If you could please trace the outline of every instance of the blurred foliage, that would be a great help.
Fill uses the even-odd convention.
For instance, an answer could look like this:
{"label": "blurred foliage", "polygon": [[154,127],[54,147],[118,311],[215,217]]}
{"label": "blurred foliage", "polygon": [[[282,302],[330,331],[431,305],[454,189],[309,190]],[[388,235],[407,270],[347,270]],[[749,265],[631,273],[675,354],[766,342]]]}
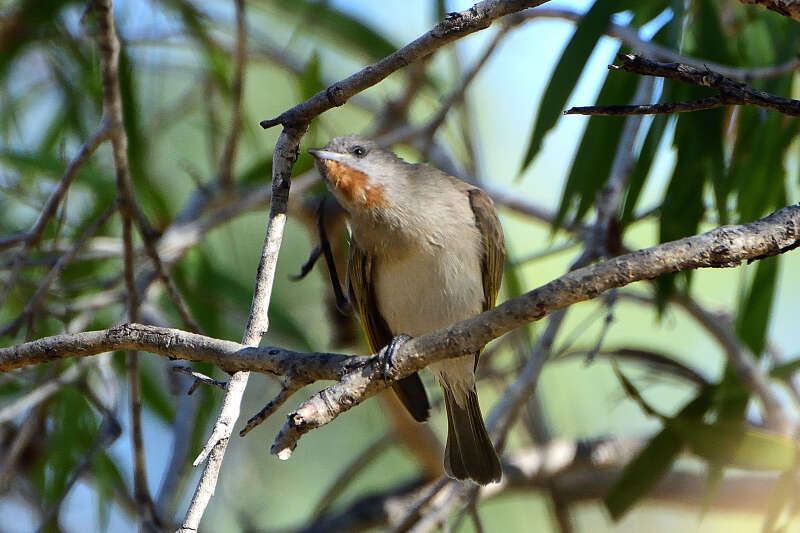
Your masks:
{"label": "blurred foliage", "polygon": [[[231,2],[212,3],[172,0],[156,3],[125,2],[116,9],[123,40],[119,75],[135,196],[158,237],[185,223],[208,231],[175,260],[171,273],[191,312],[207,336],[238,339],[247,315],[267,206],[253,204],[229,217],[222,216],[229,199],[215,187],[216,164],[228,130],[233,82],[233,30]],[[640,222],[653,225],[654,243],[681,238],[720,224],[748,222],[787,204],[795,184],[798,120],[755,108],[735,108],[646,118],[635,144],[636,158],[616,217],[621,239],[627,243]],[[2,4],[0,23],[0,237],[29,230],[71,158],[101,122],[102,93],[92,14],[80,21],[85,2],[23,0]],[[654,43],[705,60],[744,68],[774,65],[792,60],[800,47],[800,24],[774,13],[723,0],[665,0],[646,2],[596,1],[576,25],[550,75],[516,168],[532,169],[545,152],[548,133],[556,130],[568,101],[587,92],[576,92],[611,20],[649,30]],[[778,517],[791,503],[797,452],[795,442],[771,434],[753,425],[751,392],[729,366],[706,388],[685,387],[689,395],[671,416],[650,405],[619,362],[617,388],[661,426],[604,499],[615,521],[636,506],[687,450],[709,467],[709,497],[729,468],[783,472],[765,528],[777,528]],[[0,425],[0,449],[7,450],[31,423],[37,437],[25,443],[15,480],[0,497],[10,501],[21,489],[27,505],[43,516],[67,495],[69,478],[82,462],[89,462],[81,479],[96,491],[99,526],[107,522],[112,504],[126,512],[123,494],[131,492],[128,444],[93,446],[109,416],[124,418],[124,365],[120,353],[109,367],[118,385],[110,384],[100,362],[88,366],[79,379],[63,386],[35,408]],[[373,63],[402,45],[338,3],[308,0],[258,0],[247,3],[250,27],[274,30],[275,40],[255,31],[249,45],[267,52],[249,57],[244,113],[267,100],[287,106],[309,97],[350,72],[340,65]],[[124,306],[119,217],[105,223],[49,289],[45,298],[19,331],[2,339],[3,346],[58,333],[111,327],[124,319]],[[82,168],[42,238],[33,248],[0,310],[0,325],[14,319],[21,312],[54,262],[117,197],[109,148],[103,146]],[[320,282],[289,285],[285,273],[295,271],[316,238],[291,223],[270,311],[269,342],[309,351],[329,349],[323,304],[326,287]],[[551,238],[573,240],[562,229],[575,222],[592,222],[597,195],[606,181],[619,146],[624,117],[589,117],[565,173]],[[723,321],[744,349],[760,360],[769,350],[770,323],[779,285],[781,258],[771,258],[752,267],[740,278],[737,304]],[[167,360],[156,358],[142,365],[141,382],[145,411],[167,440],[189,382],[176,387]],[[234,169],[238,198],[247,198],[268,188],[272,164],[271,144],[260,135],[244,135]],[[189,452],[183,460],[181,502],[191,493],[189,464],[204,440],[219,399],[215,391],[203,388],[191,398]],[[0,409],[66,371],[71,364],[52,363],[0,377]],[[372,126],[385,118],[381,106],[364,105],[346,115],[323,116],[314,124],[313,139]],[[434,64],[423,75],[411,119],[429,115],[457,81]],[[579,105],[628,104],[641,78],[625,72],[603,72],[595,101],[580,100]],[[698,294],[693,275],[665,276],[651,285],[653,300],[662,313],[677,299]],[[157,282],[147,294],[146,320],[186,328]],[[709,94],[703,89],[666,81],[657,83],[653,101],[689,100]],[[436,136],[455,155],[474,142],[466,119]],[[509,263],[504,292],[509,298],[531,289],[525,261]],[[757,88],[788,97],[798,92],[794,73],[748,81]],[[773,377],[788,384],[800,368],[799,356],[786,362],[766,361]],[[5,286],[20,245],[0,250],[0,282]],[[138,255],[139,284],[151,285],[153,274],[143,252]],[[508,381],[519,368],[498,355],[498,374]],[[404,92],[403,81],[397,75],[383,85],[392,98]],[[312,158],[303,151],[293,171],[299,176],[313,168]],[[431,23],[447,14],[449,4],[441,0],[430,8]],[[675,160],[666,176],[655,168],[666,157]],[[159,22],[153,28],[137,17],[138,8]],[[535,178],[521,171],[518,186],[524,191]],[[244,114],[245,133],[261,118]],[[647,199],[647,190],[661,191],[655,206]],[[533,344],[537,329],[530,326],[525,344]],[[269,461],[262,446],[253,461]],[[215,374],[208,365],[195,365],[199,372]],[[506,233],[518,224],[508,214]],[[464,168],[476,168],[474,161],[460,161]]]}

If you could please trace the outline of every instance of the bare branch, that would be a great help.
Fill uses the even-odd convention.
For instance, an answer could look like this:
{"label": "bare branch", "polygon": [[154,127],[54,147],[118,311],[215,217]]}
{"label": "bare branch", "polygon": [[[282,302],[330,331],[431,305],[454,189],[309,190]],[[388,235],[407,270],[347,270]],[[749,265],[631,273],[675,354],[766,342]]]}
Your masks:
{"label": "bare branch", "polygon": [[193,385],[188,390],[187,394],[191,395],[199,384],[205,384],[224,390],[226,389],[226,382],[217,380],[199,372],[194,371],[191,367],[177,365],[173,365],[169,368],[176,372],[192,377],[194,381]]}
{"label": "bare branch", "polygon": [[298,390],[304,385],[291,379],[283,379],[280,391],[261,411],[248,420],[244,428],[240,431],[239,435],[243,437],[253,429],[263,422],[273,414]]}
{"label": "bare branch", "polygon": [[[439,358],[468,354],[478,350],[491,340],[528,322],[538,320],[555,310],[564,308],[576,302],[595,297],[603,291],[676,271],[705,267],[729,267],[738,265],[750,252],[756,257],[771,255],[800,246],[800,206],[791,206],[757,222],[741,226],[726,226],[701,235],[675,241],[615,258],[596,265],[575,270],[552,282],[503,304],[474,318],[412,340],[400,348],[396,355],[399,373],[390,379],[403,377]],[[340,382],[317,393],[291,414],[272,445],[272,452],[288,458],[301,435],[326,423],[382,388],[383,374],[381,367],[373,361],[359,372],[346,375]]]}
{"label": "bare branch", "polygon": [[[243,345],[257,346],[268,328],[268,310],[278,257],[285,225],[291,178],[291,169],[297,158],[299,142],[306,128],[285,127],[278,140],[273,156],[273,178],[269,217],[248,321],[243,337]],[[206,466],[194,494],[180,531],[185,532],[197,531],[201,519],[214,491],[226,448],[235,424],[239,417],[241,402],[249,376],[248,371],[234,373],[229,380],[221,409],[211,435],[195,462],[195,466],[207,459]]]}
{"label": "bare branch", "polygon": [[341,81],[335,83],[306,101],[284,112],[276,118],[262,121],[261,126],[266,129],[281,124],[285,126],[307,124],[315,117],[332,108],[343,105],[349,98],[381,81],[397,70],[425,57],[441,47],[457,39],[486,28],[495,20],[506,15],[543,4],[548,0],[483,0],[467,10],[454,14],[437,24],[433,29],[397,51]]}
{"label": "bare branch", "polygon": [[233,166],[241,130],[241,123],[242,99],[245,74],[247,39],[247,29],[244,0],[235,0],[236,20],[236,42],[234,56],[234,63],[235,67],[232,89],[231,118],[230,127],[218,170],[218,180],[226,187],[230,187],[233,182]]}
{"label": "bare branch", "polygon": [[564,114],[605,115],[643,114],[691,111],[714,108],[723,105],[750,105],[772,110],[791,116],[800,116],[800,101],[775,95],[757,90],[746,84],[735,81],[707,68],[701,69],[683,63],[660,63],[631,54],[617,56],[622,61],[622,65],[609,65],[609,70],[620,70],[645,75],[660,77],[717,90],[719,94],[714,97],[687,102],[641,106],[609,106],[574,108],[567,110]]}
{"label": "bare branch", "polygon": [[632,105],[588,106],[573,107],[564,111],[564,115],[591,115],[608,116],[631,115],[668,114],[699,111],[723,107],[729,105],[737,105],[737,101],[729,101],[723,97],[718,95],[695,100],[682,102],[669,102],[652,104]]}
{"label": "bare branch", "polygon": [[704,234],[652,247],[576,270],[473,318],[409,341],[398,349],[391,375],[386,376],[378,358],[351,357],[335,354],[301,354],[278,348],[257,348],[171,329],[129,324],[103,331],[57,336],[0,349],[0,371],[6,371],[63,357],[84,356],[121,349],[138,349],[179,358],[213,363],[228,371],[249,369],[280,375],[292,375],[294,379],[310,382],[320,379],[337,379],[337,383],[313,396],[291,415],[273,445],[274,453],[291,450],[302,435],[326,422],[400,379],[438,360],[474,352],[491,340],[515,328],[578,302],[594,298],[606,290],[676,271],[707,267],[734,267],[742,262],[782,253],[800,245],[800,206],[790,206],[756,222],[738,226],[725,226]]}
{"label": "bare branch", "polygon": [[[122,229],[124,268],[128,306],[128,321],[138,321],[139,300],[135,282],[132,227],[132,220],[137,210],[127,155],[127,136],[124,128],[119,76],[119,60],[120,44],[115,26],[111,0],[96,0],[94,4],[97,13],[98,25],[97,43],[100,50],[103,94],[103,122],[108,126],[116,175],[119,208],[122,220]],[[138,366],[138,354],[134,351],[127,354],[129,390],[129,403],[131,422],[131,435],[134,459],[134,495],[137,503],[139,518],[143,527],[149,529],[158,528],[158,518],[148,485],[141,421],[141,395]]]}

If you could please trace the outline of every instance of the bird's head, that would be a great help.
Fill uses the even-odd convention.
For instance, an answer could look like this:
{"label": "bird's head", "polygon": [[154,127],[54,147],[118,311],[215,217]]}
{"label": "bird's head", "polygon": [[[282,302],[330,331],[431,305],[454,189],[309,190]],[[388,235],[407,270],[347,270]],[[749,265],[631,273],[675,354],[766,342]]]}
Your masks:
{"label": "bird's head", "polygon": [[404,187],[408,178],[408,164],[391,152],[382,149],[373,141],[354,135],[347,135],[332,139],[322,150],[308,150],[316,158],[318,167],[329,189],[345,209],[351,212],[366,212],[391,207],[398,191]]}

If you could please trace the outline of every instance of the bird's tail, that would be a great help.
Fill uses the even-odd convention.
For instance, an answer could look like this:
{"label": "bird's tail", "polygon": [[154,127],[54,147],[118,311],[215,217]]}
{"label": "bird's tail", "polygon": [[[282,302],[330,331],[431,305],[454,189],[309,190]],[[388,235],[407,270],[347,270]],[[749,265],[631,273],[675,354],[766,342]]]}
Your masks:
{"label": "bird's tail", "polygon": [[474,385],[462,402],[457,402],[452,390],[442,382],[448,421],[448,433],[444,464],[446,473],[451,477],[458,479],[471,479],[481,485],[499,481],[502,475],[501,464],[485,426],[481,413]]}

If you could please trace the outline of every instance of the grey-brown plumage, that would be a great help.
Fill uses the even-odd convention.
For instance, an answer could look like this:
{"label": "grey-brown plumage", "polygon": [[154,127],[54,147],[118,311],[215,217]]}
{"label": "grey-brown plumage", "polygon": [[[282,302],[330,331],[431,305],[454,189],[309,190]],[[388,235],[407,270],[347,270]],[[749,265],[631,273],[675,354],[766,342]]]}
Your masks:
{"label": "grey-brown plumage", "polygon": [[[371,350],[377,351],[399,334],[419,336],[475,315],[494,306],[501,281],[505,256],[502,230],[491,199],[481,190],[429,166],[408,163],[367,140],[354,136],[334,138],[322,151],[312,151],[331,191],[349,215],[352,232],[348,267],[349,290],[360,315]],[[485,427],[478,403],[474,375],[479,353],[429,365],[439,376],[448,416],[448,435],[445,457],[445,472],[458,479],[471,479],[483,485],[501,478],[500,462]],[[419,377],[415,374],[395,385],[397,395],[417,420],[427,418],[428,402]]]}

